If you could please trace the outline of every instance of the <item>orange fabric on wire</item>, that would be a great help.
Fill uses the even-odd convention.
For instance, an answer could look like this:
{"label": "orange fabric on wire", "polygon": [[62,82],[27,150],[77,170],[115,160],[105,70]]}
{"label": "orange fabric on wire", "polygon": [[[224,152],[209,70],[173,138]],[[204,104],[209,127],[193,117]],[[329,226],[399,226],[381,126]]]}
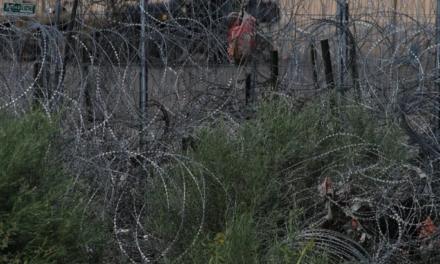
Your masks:
{"label": "orange fabric on wire", "polygon": [[247,13],[242,10],[239,14],[235,13],[228,14],[230,16],[237,15],[237,17],[229,28],[228,35],[227,39],[229,44],[228,51],[230,58],[234,63],[239,64],[247,60],[248,57],[256,50],[258,41],[258,36],[256,31],[256,27],[257,21],[254,17]]}

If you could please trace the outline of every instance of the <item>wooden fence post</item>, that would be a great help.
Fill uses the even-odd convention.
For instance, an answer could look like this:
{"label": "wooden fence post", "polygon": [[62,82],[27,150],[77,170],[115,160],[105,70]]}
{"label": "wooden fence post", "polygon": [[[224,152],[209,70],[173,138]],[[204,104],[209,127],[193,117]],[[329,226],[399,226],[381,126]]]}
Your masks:
{"label": "wooden fence post", "polygon": [[245,103],[246,107],[250,102],[251,98],[251,88],[252,90],[251,83],[251,73],[249,73],[246,75],[245,86]]}
{"label": "wooden fence post", "polygon": [[316,48],[314,43],[312,41],[311,46],[311,58],[313,70],[313,78],[315,85],[314,85],[316,90],[320,89],[319,88],[318,79],[318,72],[316,60],[317,60]]}
{"label": "wooden fence post", "polygon": [[321,41],[321,45],[323,56],[324,63],[325,67],[325,71],[327,87],[329,89],[334,89],[334,83],[332,67],[331,58],[330,52],[328,39],[326,39]]}
{"label": "wooden fence post", "polygon": [[271,74],[271,90],[273,91],[277,91],[278,89],[278,78],[279,74],[278,55],[278,51],[276,50],[272,50],[271,53],[271,64],[270,68]]}

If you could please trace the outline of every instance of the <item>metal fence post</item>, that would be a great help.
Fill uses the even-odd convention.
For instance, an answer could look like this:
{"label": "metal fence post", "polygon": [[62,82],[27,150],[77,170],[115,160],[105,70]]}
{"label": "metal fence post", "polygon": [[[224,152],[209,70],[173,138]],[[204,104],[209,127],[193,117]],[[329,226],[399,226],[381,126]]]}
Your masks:
{"label": "metal fence post", "polygon": [[338,76],[337,85],[342,94],[343,89],[346,83],[347,67],[346,62],[347,64],[347,37],[346,28],[348,20],[347,17],[348,8],[346,0],[338,0],[337,6],[340,23],[340,25],[337,29],[338,35],[338,50],[337,54],[338,60]]}
{"label": "metal fence post", "polygon": [[440,79],[439,81],[440,75],[440,0],[437,0],[436,19],[436,52],[435,66],[436,68],[436,75],[435,88],[437,95],[436,121],[435,127],[436,137],[438,142],[440,142]]}
{"label": "metal fence post", "polygon": [[[54,89],[56,90],[59,83],[59,78],[60,70],[59,68],[60,58],[56,57],[55,60],[55,64],[54,83]],[[55,15],[55,28],[58,33],[59,27],[60,9],[60,0],[56,0]],[[57,38],[56,44],[57,42],[57,46],[59,49],[60,44]]]}
{"label": "metal fence post", "polygon": [[[141,122],[141,126],[140,149],[141,155],[145,155],[147,150],[147,102],[148,98],[147,83],[147,73],[148,75],[145,58],[146,54],[145,43],[146,35],[145,30],[146,32],[145,18],[146,20],[145,11],[146,13],[145,4],[145,0],[140,0],[141,14],[141,56],[140,60],[141,64],[140,81],[140,100]],[[143,162],[145,166],[145,158]]]}

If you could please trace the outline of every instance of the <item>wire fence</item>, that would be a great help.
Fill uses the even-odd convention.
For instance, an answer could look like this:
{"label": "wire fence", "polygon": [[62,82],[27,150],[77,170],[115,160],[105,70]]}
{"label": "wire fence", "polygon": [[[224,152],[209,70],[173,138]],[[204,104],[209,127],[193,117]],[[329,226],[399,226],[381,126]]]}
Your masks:
{"label": "wire fence", "polygon": [[[181,158],[172,154],[181,148],[181,140],[207,124],[225,119],[234,128],[246,117],[247,77],[254,77],[251,86],[253,99],[263,96],[273,82],[271,51],[277,50],[279,74],[276,81],[277,93],[297,99],[316,100],[332,87],[344,98],[376,113],[379,118],[386,120],[391,112],[395,111],[406,120],[408,136],[431,155],[422,173],[415,167],[405,168],[418,174],[409,180],[396,176],[390,170],[382,172],[397,177],[383,182],[391,187],[382,194],[370,190],[370,202],[376,204],[377,214],[364,218],[354,209],[347,214],[360,221],[367,219],[371,228],[387,213],[399,223],[399,234],[396,239],[381,238],[363,250],[353,249],[352,245],[363,247],[362,238],[338,244],[337,252],[357,261],[364,260],[371,263],[388,263],[403,246],[411,244],[403,231],[416,223],[401,218],[402,214],[385,210],[394,207],[408,209],[396,197],[404,191],[415,201],[421,194],[432,212],[437,213],[438,195],[435,162],[440,156],[439,145],[434,134],[440,98],[435,86],[438,79],[436,64],[436,15],[437,1],[370,1],[366,0],[340,1],[270,1],[279,10],[259,24],[258,33],[260,40],[258,49],[243,66],[232,65],[229,58],[225,18],[237,3],[233,1],[210,1],[216,4],[203,4],[194,0],[193,4],[176,0],[176,9],[164,9],[158,18],[150,14],[146,24],[146,39],[140,39],[139,3],[128,4],[122,1],[101,1],[98,8],[93,2],[81,1],[76,12],[72,12],[71,2],[63,5],[59,27],[54,26],[54,14],[41,11],[36,18],[0,15],[0,110],[18,113],[29,111],[37,105],[49,114],[65,106],[68,115],[62,120],[63,136],[66,140],[66,164],[71,171],[82,177],[92,177],[96,173],[107,179],[118,178],[122,183],[124,177],[153,171],[166,177],[161,167],[170,156],[181,162]],[[133,230],[137,220],[118,215],[116,208],[126,201],[119,186],[104,184],[96,186],[97,193],[111,189],[121,195],[108,202],[114,215],[114,229],[121,250],[134,259],[151,250],[140,247],[130,253],[126,249],[137,244],[118,237],[120,230]],[[146,43],[148,109],[146,130],[142,130],[140,104],[140,44]],[[301,234],[304,238],[318,236],[328,245],[347,236],[343,233],[331,233],[310,227]],[[341,182],[356,175],[376,184],[376,180],[364,175],[371,168],[341,172]],[[124,163],[126,159],[145,159],[149,164],[137,169]],[[147,153],[140,153],[140,138],[142,133],[148,133]],[[314,189],[299,194],[315,199],[317,195]],[[422,213],[422,206],[415,203],[410,206],[412,212]],[[410,181],[414,188],[400,187]],[[334,254],[323,245],[320,250]],[[181,192],[171,186],[169,192]],[[349,208],[336,202],[344,211]],[[55,5],[46,1],[45,7]],[[167,255],[167,247],[160,254]],[[319,219],[318,213],[310,219]],[[255,13],[263,16],[264,10]]]}

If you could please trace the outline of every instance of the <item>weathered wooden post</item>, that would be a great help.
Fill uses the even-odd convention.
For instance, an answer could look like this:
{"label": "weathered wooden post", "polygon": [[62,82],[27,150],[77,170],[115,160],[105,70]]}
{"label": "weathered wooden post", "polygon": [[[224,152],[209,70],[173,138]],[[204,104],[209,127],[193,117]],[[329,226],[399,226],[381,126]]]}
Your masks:
{"label": "weathered wooden post", "polygon": [[272,50],[270,54],[271,54],[271,63],[270,67],[271,77],[271,91],[277,91],[278,87],[277,88],[278,84],[279,69],[278,60],[278,51],[276,50]]}
{"label": "weathered wooden post", "polygon": [[326,79],[327,87],[329,89],[334,89],[334,82],[332,68],[331,58],[329,44],[328,39],[326,39],[321,41],[321,45],[323,57],[324,62]]}
{"label": "weathered wooden post", "polygon": [[316,48],[314,42],[312,42],[311,45],[311,58],[313,74],[314,85],[316,90],[318,90],[319,89],[318,78],[317,60]]}
{"label": "weathered wooden post", "polygon": [[245,103],[246,107],[250,102],[251,98],[251,74],[253,73],[249,73],[246,75],[245,86]]}
{"label": "weathered wooden post", "polygon": [[[321,41],[321,46],[322,50],[325,69],[325,70],[327,89],[333,91],[335,86],[333,76],[332,66],[331,59],[329,44],[328,39],[326,39]],[[333,109],[336,105],[336,101],[334,97],[335,96],[331,91],[330,96],[329,102],[330,104],[330,108]]]}

